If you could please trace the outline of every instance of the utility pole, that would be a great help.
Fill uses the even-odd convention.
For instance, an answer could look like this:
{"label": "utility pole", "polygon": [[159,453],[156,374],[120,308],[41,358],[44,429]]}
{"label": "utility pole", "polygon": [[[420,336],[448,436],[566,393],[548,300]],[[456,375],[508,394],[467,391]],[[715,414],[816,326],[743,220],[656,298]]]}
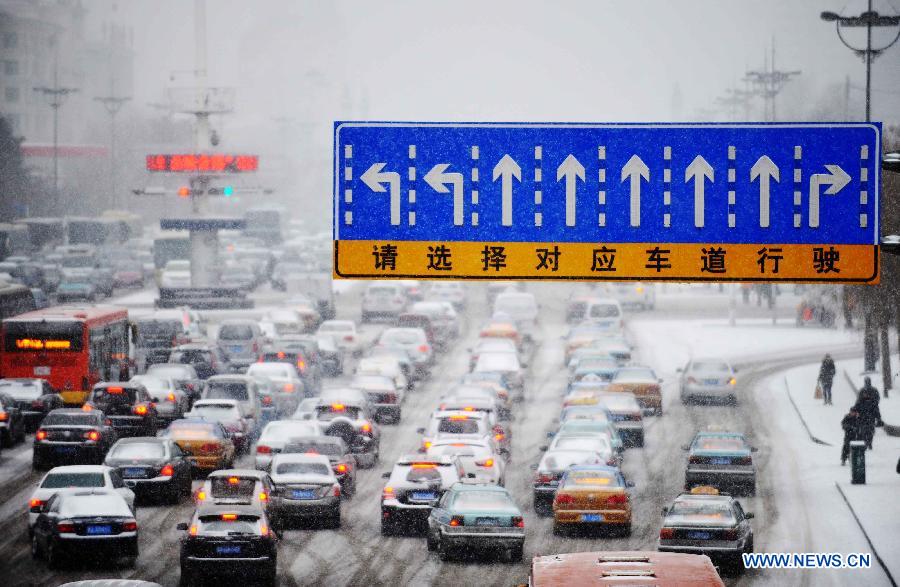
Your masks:
{"label": "utility pole", "polygon": [[754,87],[756,94],[762,96],[764,101],[764,109],[766,121],[773,122],[777,120],[776,103],[776,96],[781,92],[789,80],[803,72],[798,70],[788,71],[777,70],[775,63],[775,43],[773,37],[771,49],[771,56],[765,54],[763,69],[747,71],[744,80],[751,83]]}
{"label": "utility pole", "polygon": [[119,205],[118,197],[117,178],[116,123],[116,115],[125,103],[132,99],[129,97],[118,97],[110,94],[110,96],[94,97],[94,100],[100,102],[105,108],[110,117],[110,171],[111,193],[112,197],[111,202],[112,209],[117,209]]}
{"label": "utility pole", "polygon": [[60,87],[58,76],[58,52],[57,39],[54,37],[52,41],[54,48],[54,65],[53,76],[54,80],[53,87],[39,86],[32,89],[47,98],[49,104],[53,111],[53,189],[54,205],[58,205],[58,195],[59,191],[58,180],[58,129],[59,109],[65,102],[69,95],[76,93],[80,89],[72,87]]}

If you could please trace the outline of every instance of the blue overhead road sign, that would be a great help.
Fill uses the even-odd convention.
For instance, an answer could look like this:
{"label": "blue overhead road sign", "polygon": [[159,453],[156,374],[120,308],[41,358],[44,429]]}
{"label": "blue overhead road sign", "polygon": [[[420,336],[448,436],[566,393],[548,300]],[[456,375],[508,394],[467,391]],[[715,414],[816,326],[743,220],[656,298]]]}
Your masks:
{"label": "blue overhead road sign", "polygon": [[[335,126],[334,179],[335,274],[340,277],[380,277],[642,279],[878,281],[880,123],[804,124],[580,124],[337,122]],[[616,251],[620,264],[614,271],[596,271],[586,259],[596,246]],[[725,272],[711,273],[702,258],[704,249],[723,249]],[[427,256],[427,247],[451,250],[451,268],[436,269]],[[509,255],[501,267],[462,259],[489,255],[492,246]],[[652,245],[671,253],[665,263],[647,263]],[[535,262],[546,247],[555,247],[555,266]],[[386,246],[393,263],[382,264],[375,249]],[[776,268],[766,266],[768,260],[780,255]]]}

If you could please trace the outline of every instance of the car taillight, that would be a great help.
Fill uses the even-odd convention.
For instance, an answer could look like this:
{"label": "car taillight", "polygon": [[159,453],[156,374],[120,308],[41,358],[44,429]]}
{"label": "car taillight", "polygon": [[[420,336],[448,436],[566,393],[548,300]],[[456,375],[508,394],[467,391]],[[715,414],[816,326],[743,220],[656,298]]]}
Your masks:
{"label": "car taillight", "polygon": [[453,516],[450,520],[449,525],[455,527],[463,526],[464,524],[464,518],[461,516]]}
{"label": "car taillight", "polygon": [[344,341],[348,341],[349,342],[353,341],[353,336],[351,335],[345,335],[343,338]]}
{"label": "car taillight", "polygon": [[98,441],[100,438],[100,434],[98,431],[92,430],[93,431],[89,431],[84,434],[84,438],[90,441]]}
{"label": "car taillight", "polygon": [[733,541],[737,539],[737,529],[728,529],[723,531],[721,535],[723,540]]}
{"label": "car taillight", "polygon": [[392,499],[395,497],[394,490],[394,488],[390,486],[385,486],[383,489],[382,498],[383,500]]}
{"label": "car taillight", "polygon": [[134,520],[123,522],[122,527],[122,532],[132,532],[137,531],[137,522]]}
{"label": "car taillight", "polygon": [[607,505],[625,505],[628,501],[628,497],[623,494],[611,495],[613,496],[608,497],[606,501]]}
{"label": "car taillight", "polygon": [[200,447],[201,451],[208,452],[212,452],[220,450],[220,445],[216,443],[205,443]]}
{"label": "car taillight", "polygon": [[514,516],[511,520],[513,526],[517,528],[524,528],[525,526],[523,517],[519,516]]}
{"label": "car taillight", "polygon": [[41,508],[45,502],[43,500],[36,498],[32,498],[29,503],[29,508],[32,513],[39,513]]}
{"label": "car taillight", "polygon": [[44,409],[44,405],[43,401],[39,400],[36,400],[32,401],[31,406],[34,409],[42,410]]}
{"label": "car taillight", "polygon": [[690,457],[689,458],[689,463],[692,464],[699,464],[703,463],[703,458],[701,457],[696,456],[692,456]]}
{"label": "car taillight", "polygon": [[397,402],[397,398],[396,394],[390,394],[390,393],[384,395],[385,403],[395,403]]}
{"label": "car taillight", "polygon": [[0,412],[0,422],[9,420],[8,419],[8,414],[5,412]]}
{"label": "car taillight", "polygon": [[538,473],[535,480],[539,483],[548,483],[552,482],[555,478],[552,474],[544,473]]}
{"label": "car taillight", "polygon": [[566,494],[557,493],[555,497],[555,501],[557,504],[564,505],[573,504],[575,500],[572,495]]}
{"label": "car taillight", "polygon": [[334,467],[334,472],[342,474],[347,473],[348,469],[347,465],[345,464],[339,464]]}
{"label": "car taillight", "polygon": [[426,344],[425,344],[418,346],[418,350],[423,353],[427,353],[430,349],[430,346]]}
{"label": "car taillight", "polygon": [[75,527],[72,522],[65,521],[57,523],[57,529],[59,533],[75,533]]}
{"label": "car taillight", "polygon": [[730,386],[731,385],[736,385],[736,378],[732,377],[733,378],[730,378],[728,382]]}
{"label": "car taillight", "polygon": [[661,528],[659,535],[659,539],[670,539],[674,538],[674,528]]}
{"label": "car taillight", "polygon": [[35,436],[36,440],[40,441],[46,439],[47,437],[47,432],[43,430],[38,430]]}
{"label": "car taillight", "polygon": [[264,445],[258,445],[255,451],[259,454],[271,454],[272,450],[271,451],[271,447]]}
{"label": "car taillight", "polygon": [[148,412],[148,407],[145,405],[141,404],[133,407],[133,413],[137,415],[142,416],[146,415]]}
{"label": "car taillight", "polygon": [[206,492],[202,491],[199,491],[196,495],[196,499],[199,501],[203,501],[207,498]]}
{"label": "car taillight", "polygon": [[335,497],[340,497],[341,493],[341,489],[339,484],[334,484],[333,489],[332,495]]}
{"label": "car taillight", "polygon": [[264,502],[268,500],[268,494],[264,492],[260,492],[259,495],[259,500]]}
{"label": "car taillight", "polygon": [[198,532],[198,528],[196,525],[192,525],[189,530],[189,535],[192,536],[197,536]]}
{"label": "car taillight", "polygon": [[423,452],[432,446],[432,442],[430,441],[423,441],[423,448],[424,448]]}
{"label": "car taillight", "polygon": [[267,406],[272,404],[273,400],[271,396],[265,395],[266,396],[262,396],[261,400],[262,404]]}
{"label": "car taillight", "polygon": [[160,475],[163,476],[173,476],[174,474],[174,469],[172,465],[170,464],[166,464],[160,471]]}
{"label": "car taillight", "polygon": [[89,403],[85,403],[84,405],[83,403],[82,410],[88,412],[89,412],[93,410],[93,406]]}
{"label": "car taillight", "polygon": [[361,427],[361,431],[366,434],[367,434],[371,433],[372,429],[371,424],[368,422],[364,422]]}
{"label": "car taillight", "polygon": [[283,389],[284,392],[288,393],[292,393],[294,390],[294,385],[291,383],[286,383],[288,384],[284,384]]}
{"label": "car taillight", "polygon": [[174,393],[169,393],[167,396],[167,401],[175,403],[174,402],[176,401],[176,397]]}
{"label": "car taillight", "polygon": [[476,461],[475,465],[482,467],[489,468],[494,466],[494,462],[493,458],[489,458],[484,460],[478,461]]}

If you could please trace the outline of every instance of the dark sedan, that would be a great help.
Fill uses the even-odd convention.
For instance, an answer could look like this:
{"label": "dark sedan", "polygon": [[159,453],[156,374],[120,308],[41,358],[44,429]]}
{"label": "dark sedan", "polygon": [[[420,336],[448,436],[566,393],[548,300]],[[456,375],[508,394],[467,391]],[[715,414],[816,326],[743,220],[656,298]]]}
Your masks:
{"label": "dark sedan", "polygon": [[6,393],[14,399],[24,418],[26,430],[35,430],[47,414],[52,410],[64,407],[64,403],[60,395],[53,389],[48,381],[37,378],[17,378],[13,379],[0,379],[0,393]]}
{"label": "dark sedan", "polygon": [[25,440],[26,431],[24,416],[16,400],[11,396],[0,391],[0,441],[4,447],[8,447],[14,444]]}
{"label": "dark sedan", "polygon": [[106,465],[117,469],[127,485],[138,495],[164,499],[173,504],[177,504],[182,496],[189,496],[191,492],[191,465],[182,451],[171,439],[152,437],[138,437],[119,440],[110,450],[105,460]]}
{"label": "dark sedan", "polygon": [[70,464],[80,461],[97,464],[102,463],[107,452],[117,438],[116,432],[109,421],[101,411],[66,408],[52,411],[44,420],[35,435],[33,450],[33,468],[38,470],[46,468],[53,462],[63,462]]}

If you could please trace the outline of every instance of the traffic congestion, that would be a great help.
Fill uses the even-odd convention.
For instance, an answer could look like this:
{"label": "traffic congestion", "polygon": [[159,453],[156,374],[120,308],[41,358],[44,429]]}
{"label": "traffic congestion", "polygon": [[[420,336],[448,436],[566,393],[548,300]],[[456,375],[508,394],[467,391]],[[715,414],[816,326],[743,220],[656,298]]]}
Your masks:
{"label": "traffic congestion", "polygon": [[[240,577],[266,583],[316,582],[293,571],[299,557],[316,557],[334,532],[347,557],[363,556],[362,550],[430,562],[438,571],[428,579],[440,584],[444,564],[464,573],[489,563],[498,580],[528,578],[531,557],[586,549],[655,551],[706,555],[723,578],[739,582],[744,570],[740,556],[754,549],[752,510],[757,501],[756,454],[738,412],[743,402],[740,370],[719,356],[696,357],[663,378],[644,355],[629,325],[648,318],[667,295],[651,283],[582,286],[560,298],[558,288],[511,282],[480,286],[412,281],[359,282],[337,293],[333,315],[294,287],[278,288],[279,268],[319,249],[307,239],[290,239],[272,248],[273,263],[253,294],[261,303],[252,310],[153,309],[145,289],[131,293],[117,288],[108,303],[64,303],[4,320],[4,440],[21,469],[10,473],[12,495],[28,495],[10,516],[22,525],[10,528],[12,565],[46,577],[147,576],[150,568],[161,583],[199,584],[217,577]],[[385,567],[356,564],[349,576],[329,568],[318,578],[354,584],[381,581]],[[681,409],[690,414],[683,447],[659,429]],[[670,461],[664,483],[653,469],[663,452]],[[98,330],[109,336],[102,346],[95,343]],[[102,374],[85,390],[77,383]]]}

